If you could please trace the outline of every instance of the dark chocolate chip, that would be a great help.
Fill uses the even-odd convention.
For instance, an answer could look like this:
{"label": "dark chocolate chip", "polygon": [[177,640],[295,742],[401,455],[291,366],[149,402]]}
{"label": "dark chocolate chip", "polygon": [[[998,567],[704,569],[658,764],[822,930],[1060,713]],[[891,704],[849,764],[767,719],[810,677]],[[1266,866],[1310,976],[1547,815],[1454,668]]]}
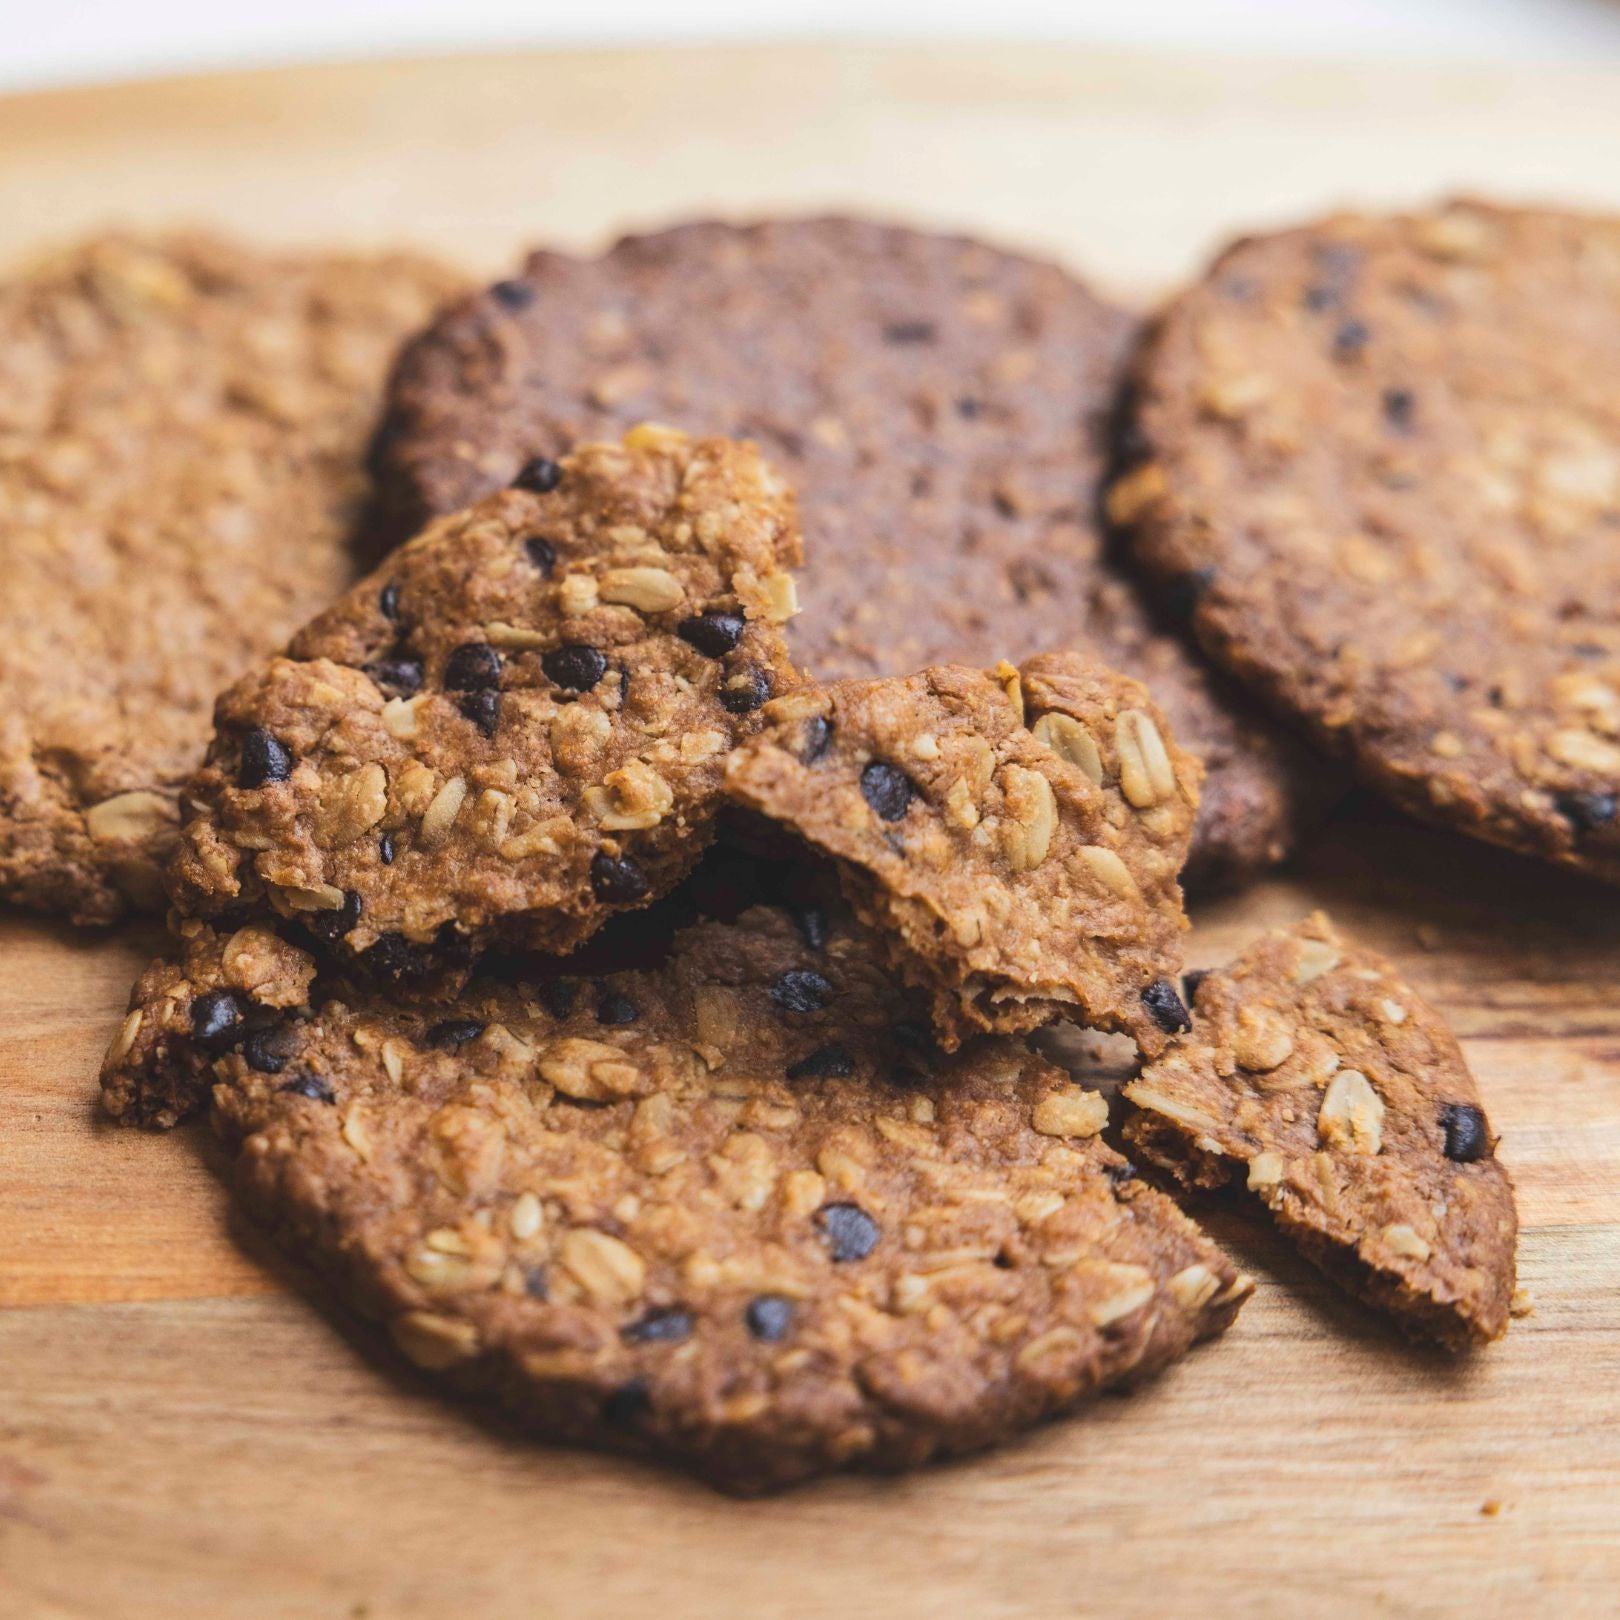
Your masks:
{"label": "dark chocolate chip", "polygon": [[242,1001],[233,993],[225,989],[207,992],[192,999],[189,1010],[189,1019],[193,1037],[205,1047],[215,1051],[223,1051],[242,1034],[244,1010]]}
{"label": "dark chocolate chip", "polygon": [[800,759],[803,764],[810,765],[820,760],[827,752],[832,739],[833,729],[831,722],[822,717],[814,716],[805,721],[801,731]]}
{"label": "dark chocolate chip", "polygon": [[243,788],[259,788],[271,783],[287,780],[292,771],[292,758],[285,746],[269,731],[261,727],[252,727],[242,738],[238,785]]}
{"label": "dark chocolate chip", "polygon": [[615,991],[604,991],[598,1001],[596,1017],[600,1024],[610,1026],[625,1026],[635,1023],[639,1017],[639,1009],[629,998]]}
{"label": "dark chocolate chip", "polygon": [[533,458],[524,464],[513,480],[513,486],[542,494],[549,493],[557,488],[562,478],[562,467],[556,460],[541,456]]}
{"label": "dark chocolate chip", "polygon": [[1403,434],[1411,431],[1416,404],[1415,396],[1410,390],[1402,388],[1391,388],[1384,390],[1382,397],[1382,410],[1387,423],[1392,431]]}
{"label": "dark chocolate chip", "polygon": [[379,608],[383,616],[391,620],[397,620],[399,607],[399,585],[391,581],[382,588],[378,600]]}
{"label": "dark chocolate chip", "polygon": [[378,687],[393,695],[410,696],[420,689],[423,678],[423,666],[421,660],[413,656],[391,655],[367,663],[361,667]]}
{"label": "dark chocolate chip", "polygon": [[590,870],[592,890],[599,899],[612,903],[629,903],[646,897],[650,887],[648,880],[640,867],[628,857],[613,857],[600,850],[592,859]]}
{"label": "dark chocolate chip", "polygon": [[752,1299],[745,1308],[745,1323],[752,1336],[765,1342],[777,1342],[786,1337],[792,1326],[795,1313],[794,1303],[783,1295],[763,1294]]}
{"label": "dark chocolate chip", "polygon": [[544,1302],[549,1297],[549,1286],[545,1266],[533,1266],[524,1273],[524,1290],[527,1296]]}
{"label": "dark chocolate chip", "polygon": [[243,1041],[241,1049],[243,1057],[251,1069],[264,1074],[280,1074],[297,1050],[298,1042],[296,1027],[290,1024],[277,1024],[249,1032]]}
{"label": "dark chocolate chip", "polygon": [[1620,797],[1613,793],[1582,791],[1559,794],[1555,801],[1559,813],[1579,832],[1590,832],[1608,825],[1620,814]]}
{"label": "dark chocolate chip", "polygon": [[432,967],[432,961],[427,952],[396,931],[382,933],[360,958],[371,973],[394,982],[423,978]]}
{"label": "dark chocolate chip", "polygon": [[308,930],[318,938],[329,943],[336,942],[353,929],[360,920],[363,907],[362,896],[356,891],[346,891],[341,906],[333,910],[303,913],[302,919]]}
{"label": "dark chocolate chip", "polygon": [[684,618],[676,625],[677,635],[698,651],[709,658],[719,658],[735,649],[744,634],[745,622],[743,614],[714,611]]}
{"label": "dark chocolate chip", "polygon": [[324,1078],[309,1072],[303,1072],[275,1088],[279,1093],[292,1094],[330,1105],[335,1104],[336,1096],[331,1086]]}
{"label": "dark chocolate chip", "polygon": [[934,322],[920,319],[891,322],[884,327],[884,339],[887,343],[898,345],[929,343],[935,339],[937,330]]}
{"label": "dark chocolate chip", "polygon": [[557,554],[554,546],[551,541],[543,537],[536,536],[528,538],[525,544],[527,553],[532,563],[543,576],[549,577],[554,570]]}
{"label": "dark chocolate chip", "polygon": [[1142,993],[1142,1000],[1154,1022],[1164,1032],[1172,1034],[1188,1032],[1191,1028],[1191,1019],[1175,988],[1168,979],[1158,978],[1151,982]]}
{"label": "dark chocolate chip", "polygon": [[807,907],[794,911],[793,919],[800,934],[809,948],[819,953],[824,950],[829,936],[829,923],[825,912],[818,907]]}
{"label": "dark chocolate chip", "polygon": [[1460,1163],[1475,1162],[1491,1155],[1490,1136],[1485,1114],[1474,1104],[1446,1104],[1439,1119],[1444,1132],[1444,1151],[1447,1158]]}
{"label": "dark chocolate chip", "polygon": [[497,282],[490,289],[492,297],[505,308],[514,311],[526,308],[533,303],[536,296],[535,288],[523,280],[510,279]]}
{"label": "dark chocolate chip", "polygon": [[651,1410],[651,1390],[649,1380],[642,1375],[631,1379],[610,1393],[604,1402],[602,1412],[604,1421],[614,1426],[625,1427],[639,1422]]}
{"label": "dark chocolate chip", "polygon": [[565,1019],[572,1011],[576,994],[576,985],[568,979],[555,979],[540,983],[535,989],[536,999],[556,1019]]}
{"label": "dark chocolate chip", "polygon": [[378,849],[380,863],[385,866],[391,865],[395,857],[395,847],[392,833],[386,831],[379,836]]}
{"label": "dark chocolate chip", "polygon": [[834,1262],[845,1262],[863,1259],[873,1251],[880,1237],[880,1229],[871,1216],[854,1203],[843,1202],[825,1205],[817,1212],[816,1221]]}
{"label": "dark chocolate chip", "polygon": [[847,1048],[840,1043],[834,1042],[816,1049],[786,1069],[786,1078],[791,1080],[843,1078],[854,1073],[854,1061]]}
{"label": "dark chocolate chip", "polygon": [[762,706],[771,696],[770,680],[761,670],[745,669],[729,677],[722,683],[719,694],[721,703],[728,712],[737,715],[750,713]]}
{"label": "dark chocolate chip", "polygon": [[541,664],[545,674],[556,685],[566,690],[582,692],[592,690],[607,671],[607,658],[599,649],[583,644],[567,644],[547,651],[542,655]]}
{"label": "dark chocolate chip", "polygon": [[1136,1166],[1128,1161],[1110,1164],[1106,1167],[1105,1173],[1111,1185],[1117,1187],[1137,1179],[1139,1174]]}
{"label": "dark chocolate chip", "polygon": [[470,691],[496,688],[499,684],[502,667],[501,657],[497,650],[485,643],[471,642],[456,647],[447,660],[443,676],[443,686],[451,690]]}
{"label": "dark chocolate chip", "polygon": [[872,760],[863,770],[860,781],[862,795],[873,811],[885,821],[898,821],[906,815],[915,790],[911,779],[897,767],[879,760]]}
{"label": "dark chocolate chip", "polygon": [[984,408],[982,401],[971,396],[961,396],[955,402],[955,407],[958,414],[965,420],[975,420],[981,416]]}
{"label": "dark chocolate chip", "polygon": [[1370,340],[1370,330],[1363,320],[1352,318],[1341,323],[1334,335],[1333,349],[1336,360],[1348,361],[1359,357]]}
{"label": "dark chocolate chip", "polygon": [[679,1306],[652,1307],[636,1320],[621,1328],[621,1338],[631,1343],[667,1342],[676,1343],[683,1341],[690,1336],[693,1324],[691,1315]]}
{"label": "dark chocolate chip", "polygon": [[1314,313],[1321,313],[1334,307],[1339,303],[1342,295],[1337,289],[1315,283],[1305,289],[1302,300],[1306,308]]}
{"label": "dark chocolate chip", "polygon": [[483,689],[463,694],[458,700],[457,707],[462,716],[471,721],[485,737],[493,737],[498,729],[502,704],[502,693],[497,690]]}
{"label": "dark chocolate chip", "polygon": [[823,1009],[835,993],[833,985],[824,977],[812,969],[787,970],[777,978],[770,991],[771,999],[779,1008],[792,1013],[810,1013]]}
{"label": "dark chocolate chip", "polygon": [[446,1019],[435,1024],[426,1031],[425,1040],[429,1046],[445,1051],[454,1051],[482,1035],[486,1027],[483,1021],[472,1019]]}

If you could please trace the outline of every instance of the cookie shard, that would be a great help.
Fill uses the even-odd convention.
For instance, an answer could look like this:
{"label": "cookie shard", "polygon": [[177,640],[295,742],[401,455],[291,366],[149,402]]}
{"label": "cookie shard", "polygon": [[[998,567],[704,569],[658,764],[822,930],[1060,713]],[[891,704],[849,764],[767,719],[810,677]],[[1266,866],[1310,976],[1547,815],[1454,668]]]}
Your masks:
{"label": "cookie shard", "polygon": [[461,507],[511,478],[527,458],[616,433],[647,415],[693,431],[731,433],[757,440],[797,493],[811,550],[789,646],[801,668],[818,679],[864,679],[945,664],[985,665],[1061,646],[1084,648],[1146,683],[1210,772],[1188,868],[1188,886],[1237,886],[1285,856],[1331,803],[1336,778],[1218,677],[1146,603],[1099,527],[1096,498],[1108,452],[1106,426],[1138,324],[1059,267],[970,240],[862,220],[820,217],[736,226],[709,221],[624,239],[599,258],[535,252],[519,274],[456,306],[408,347],[396,371],[374,464],[403,534],[430,516]]}
{"label": "cookie shard", "polygon": [[92,237],[21,266],[0,281],[0,465],[0,618],[7,630],[0,676],[0,899],[94,925],[164,904],[160,873],[178,834],[178,792],[203,755],[213,699],[221,688],[351,582],[362,565],[354,541],[369,494],[363,456],[396,345],[462,285],[452,271],[412,254],[263,253],[215,236],[114,234]]}
{"label": "cookie shard", "polygon": [[1124,1089],[1139,1111],[1124,1127],[1131,1150],[1192,1188],[1209,1188],[1239,1177],[1263,1201],[1292,1243],[1353,1294],[1391,1315],[1407,1333],[1460,1352],[1504,1333],[1514,1288],[1517,1221],[1512,1185],[1457,1042],[1440,1018],[1381,957],[1345,941],[1319,912],[1293,928],[1262,936],[1229,967],[1203,976],[1194,999],[1193,1029]]}
{"label": "cookie shard", "polygon": [[799,542],[790,495],[751,448],[643,425],[618,444],[589,446],[427,530],[294,638],[288,650],[222,696],[207,762],[186,793],[192,808],[168,880],[180,912],[209,920],[251,908],[300,923],[324,951],[362,960],[385,977],[404,980],[496,941],[560,953],[587,937],[612,913],[645,905],[672,889],[710,841],[724,758],[770,696],[795,682],[778,626],[792,613]]}
{"label": "cookie shard", "polygon": [[1189,606],[1192,629],[1210,655],[1409,813],[1612,882],[1620,881],[1620,592],[1613,535],[1620,490],[1620,220],[1459,202],[1414,215],[1335,218],[1234,244],[1162,317],[1135,364],[1132,440],[1138,457],[1108,497],[1140,563]]}
{"label": "cookie shard", "polygon": [[735,802],[780,824],[835,861],[847,896],[905,980],[928,991],[936,1036],[948,1050],[981,1031],[1026,1032],[1060,1017],[1131,1035],[1146,1054],[1158,1054],[1186,1016],[1174,987],[1185,920],[1178,881],[1199,800],[1200,766],[1177,746],[1164,718],[1140,684],[1068,652],[989,672],[948,666],[905,677],[808,686],[768,707],[764,728],[727,762],[726,791]]}
{"label": "cookie shard", "polygon": [[[1147,1376],[1230,1323],[1251,1286],[1188,1219],[1098,1139],[1103,1100],[1016,1043],[990,1039],[951,1059],[918,1065],[892,1027],[905,1010],[882,961],[842,919],[812,948],[784,911],[755,909],[732,924],[698,924],[663,969],[558,987],[475,983],[453,1007],[409,1009],[365,991],[300,1013],[287,1027],[274,1073],[230,1047],[209,1059],[215,1118],[234,1154],[237,1188],[255,1213],[425,1370],[497,1399],[540,1436],[678,1459],[723,1488],[755,1493],[836,1468],[898,1469],[995,1443],[1102,1390]],[[823,987],[811,1006],[778,990],[787,974],[813,974]]]}

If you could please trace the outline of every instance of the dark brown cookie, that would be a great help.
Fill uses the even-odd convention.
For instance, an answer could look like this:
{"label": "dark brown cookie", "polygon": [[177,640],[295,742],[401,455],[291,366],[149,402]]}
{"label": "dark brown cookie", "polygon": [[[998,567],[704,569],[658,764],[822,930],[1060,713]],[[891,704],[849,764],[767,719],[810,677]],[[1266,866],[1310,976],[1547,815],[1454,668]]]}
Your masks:
{"label": "dark brown cookie", "polygon": [[1177,747],[1163,716],[1139,684],[1071,653],[1045,655],[991,672],[947,666],[909,677],[808,686],[766,707],[762,731],[727,761],[726,790],[735,801],[792,832],[835,861],[847,896],[904,980],[928,992],[935,1033],[948,1050],[980,1031],[1025,1032],[1061,1017],[1132,1035],[1150,1056],[1188,1023],[1175,985],[1185,921],[1177,876],[1186,855],[1198,801],[1199,763]]}
{"label": "dark brown cookie", "polygon": [[990,1444],[1119,1382],[1152,1372],[1229,1323],[1251,1286],[1187,1219],[1096,1138],[1106,1105],[1017,1043],[991,1039],[948,1061],[921,1055],[893,1027],[902,1014],[879,959],[837,921],[813,947],[781,911],[758,911],[688,932],[666,969],[599,980],[474,986],[455,1007],[413,1013],[371,998],[332,1003],[284,1026],[273,1071],[244,1046],[213,1058],[215,1117],[235,1149],[238,1185],[253,1209],[424,1369],[498,1398],[540,1435],[679,1459],[723,1487],[757,1492],[840,1466],[897,1469]]}
{"label": "dark brown cookie", "polygon": [[161,905],[158,870],[177,829],[176,794],[201,757],[215,693],[355,578],[352,535],[369,491],[362,462],[395,346],[461,284],[447,271],[416,257],[266,254],[200,236],[153,240],[109,235],[25,267],[0,285],[0,612],[0,898],[90,923],[111,922],[131,906]]}
{"label": "dark brown cookie", "polygon": [[1194,999],[1194,1029],[1125,1089],[1140,1111],[1125,1127],[1133,1149],[1190,1186],[1216,1186],[1241,1173],[1297,1247],[1358,1297],[1392,1314],[1406,1331],[1460,1351],[1503,1334],[1514,1289],[1517,1222],[1512,1186],[1457,1042],[1442,1020],[1381,958],[1344,941],[1319,912],[1294,928],[1262,936],[1229,968],[1200,976]]}
{"label": "dark brown cookie", "polygon": [[1111,492],[1111,512],[1133,526],[1139,558],[1192,603],[1192,625],[1209,652],[1353,764],[1362,777],[1416,814],[1610,880],[1620,880],[1620,303],[1620,221],[1458,204],[1413,217],[1344,218],[1237,244],[1166,313],[1138,363],[1134,440],[1144,458]]}
{"label": "dark brown cookie", "polygon": [[982,665],[1072,646],[1144,680],[1209,772],[1189,880],[1236,882],[1282,857],[1322,792],[1322,777],[1154,622],[1105,554],[1094,511],[1108,416],[1133,323],[1056,268],[964,240],[856,221],[824,219],[740,227],[703,223],[624,241],[599,260],[536,252],[521,273],[447,315],[410,347],[397,373],[375,463],[407,526],[505,484],[524,461],[649,418],[757,440],[798,493],[810,549],[803,612],[788,634],[796,659],[821,680],[905,673],[942,663]]}
{"label": "dark brown cookie", "polygon": [[589,936],[610,914],[650,903],[686,876],[711,838],[726,756],[769,698],[795,681],[777,626],[794,611],[790,566],[800,555],[790,495],[751,448],[646,427],[521,474],[518,485],[431,526],[293,639],[288,651],[223,695],[206,766],[186,791],[192,810],[168,879],[175,904],[184,916],[240,918],[245,905],[297,919],[342,956],[360,956],[382,976],[405,981],[497,942],[562,952]]}

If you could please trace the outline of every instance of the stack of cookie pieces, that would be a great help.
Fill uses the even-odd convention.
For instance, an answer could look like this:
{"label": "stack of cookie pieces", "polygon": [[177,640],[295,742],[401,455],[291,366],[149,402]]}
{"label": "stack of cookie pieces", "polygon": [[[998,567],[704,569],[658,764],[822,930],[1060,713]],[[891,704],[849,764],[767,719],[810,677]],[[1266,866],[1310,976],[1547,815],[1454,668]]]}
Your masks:
{"label": "stack of cookie pieces", "polygon": [[[1411,311],[1467,340],[1497,288],[1456,219],[1539,238],[1523,217],[1472,210],[1401,222],[1336,222],[1215,272],[1144,336],[1060,271],[965,241],[840,220],[674,229],[586,261],[540,252],[519,277],[451,306],[403,351],[371,459],[394,552],[272,654],[287,624],[250,626],[198,771],[133,754],[112,798],[151,801],[143,827],[109,840],[99,778],[75,765],[50,795],[24,790],[74,743],[38,702],[6,758],[10,823],[0,873],[17,898],[94,893],[86,918],[141,896],[131,864],[163,862],[174,948],[140,979],[102,1070],[105,1106],[123,1120],[166,1126],[211,1103],[248,1203],[420,1366],[495,1398],[540,1434],[681,1459],[726,1488],[761,1491],[840,1465],[891,1469],[978,1447],[1160,1367],[1229,1325],[1253,1286],[1169,1197],[1242,1181],[1308,1256],[1415,1336],[1461,1350],[1504,1331],[1513,1284],[1513,1193],[1457,1042],[1392,968],[1312,916],[1181,993],[1182,886],[1236,885],[1282,857],[1332,798],[1335,778],[1190,653],[1174,626],[1375,778],[1396,729],[1373,699],[1435,653],[1341,636],[1332,679],[1288,682],[1322,647],[1338,575],[1411,540],[1410,577],[1439,579],[1426,621],[1479,610],[1488,541],[1469,531],[1467,567],[1414,537],[1427,492],[1406,443],[1368,445],[1358,547],[1324,417],[1330,394],[1362,456],[1360,404],[1435,338]],[[1459,665],[1421,720],[1455,727],[1461,751],[1428,739],[1424,810],[1602,869],[1604,707],[1565,680],[1552,713],[1540,663],[1485,707]],[[1498,450],[1496,509],[1521,517],[1538,491],[1576,528],[1601,504],[1592,457],[1533,440],[1482,384],[1446,407]],[[1027,1043],[1055,1019],[1131,1037],[1146,1065],[1115,1108]],[[344,430],[322,441],[350,505],[319,536],[352,532],[358,450],[347,424],[380,373],[352,374]],[[1567,613],[1550,592],[1502,609],[1523,635]],[[186,299],[134,318],[134,333],[192,324]],[[1517,823],[1500,770],[1477,792],[1490,746],[1520,773]],[[1125,567],[1124,540],[1166,588],[1151,607]],[[1109,539],[1096,511],[1110,455],[1118,462]],[[1543,243],[1575,285],[1608,273]],[[310,428],[255,401],[294,447]],[[1458,426],[1447,453],[1481,454]]]}

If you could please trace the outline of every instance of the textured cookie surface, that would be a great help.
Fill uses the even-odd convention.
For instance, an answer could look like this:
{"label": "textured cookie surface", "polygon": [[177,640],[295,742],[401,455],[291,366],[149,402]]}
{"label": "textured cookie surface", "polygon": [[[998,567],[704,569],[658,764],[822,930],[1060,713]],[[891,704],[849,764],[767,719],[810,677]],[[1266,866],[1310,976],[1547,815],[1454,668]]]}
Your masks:
{"label": "textured cookie surface", "polygon": [[1028,1031],[1061,1016],[1132,1035],[1145,1053],[1156,1054],[1187,1019],[1174,985],[1185,921],[1178,882],[1198,801],[1199,766],[1178,747],[1142,686],[1073,654],[1050,654],[993,673],[948,665],[908,677],[808,686],[768,706],[763,730],[727,762],[727,793],[834,858],[850,901],[881,938],[900,975],[929,992],[935,1031],[948,1048],[981,1030]]}
{"label": "textured cookie surface", "polygon": [[1141,1111],[1125,1128],[1134,1150],[1193,1186],[1211,1186],[1241,1174],[1301,1251],[1369,1303],[1392,1313],[1405,1330],[1461,1351],[1505,1332],[1514,1285],[1517,1218],[1511,1185],[1471,1075],[1449,1029],[1384,960],[1343,940],[1320,913],[1295,928],[1263,936],[1227,969],[1202,976],[1194,997],[1194,1030],[1125,1089]]}
{"label": "textured cookie surface", "polygon": [[334,1003],[287,1026],[274,1073],[243,1048],[217,1057],[215,1103],[248,1203],[421,1366],[499,1398],[542,1435],[681,1458],[721,1485],[757,1491],[842,1465],[894,1469],[991,1443],[1120,1380],[1154,1370],[1230,1320],[1250,1286],[1166,1198],[1145,1186],[1097,1137],[1104,1102],[1013,1042],[989,1041],[951,1060],[923,1058],[893,1026],[902,1013],[878,960],[837,924],[812,946],[782,912],[753,910],[733,925],[703,924],[684,936],[664,970],[598,980],[474,987],[454,1008],[420,1015],[373,1001]]}
{"label": "textured cookie surface", "polygon": [[1353,761],[1361,775],[1415,813],[1612,880],[1620,879],[1620,295],[1620,222],[1462,204],[1413,218],[1344,218],[1235,246],[1167,315],[1143,354],[1137,388],[1137,446],[1147,458],[1112,491],[1111,509],[1133,523],[1140,558],[1195,603],[1192,623],[1208,651]]}
{"label": "textured cookie surface", "polygon": [[1321,787],[1299,756],[1148,617],[1127,580],[1106,559],[1093,508],[1104,459],[1104,430],[1133,323],[1056,268],[956,238],[826,218],[740,228],[702,223],[625,241],[596,261],[538,252],[522,272],[442,319],[408,350],[392,389],[389,427],[378,443],[379,478],[412,524],[504,484],[524,461],[647,419],[755,439],[799,495],[809,550],[803,612],[788,637],[799,664],[820,679],[908,673],[938,663],[989,664],[1073,646],[1145,680],[1210,773],[1192,859],[1195,881],[1233,881],[1279,858]]}
{"label": "textured cookie surface", "polygon": [[0,284],[0,748],[0,898],[94,923],[162,901],[157,871],[177,829],[176,793],[202,757],[214,695],[359,572],[351,541],[369,490],[362,465],[395,346],[460,285],[449,272],[417,258],[268,255],[202,237],[149,240],[107,236],[26,267]]}
{"label": "textured cookie surface", "polygon": [[194,807],[169,877],[181,913],[208,918],[254,906],[297,918],[342,956],[360,955],[384,977],[406,978],[493,940],[561,952],[593,932],[608,915],[664,894],[690,869],[710,837],[726,752],[792,675],[777,625],[791,613],[798,542],[789,494],[751,448],[646,428],[529,471],[523,482],[431,526],[221,699],[207,765],[186,793]]}

